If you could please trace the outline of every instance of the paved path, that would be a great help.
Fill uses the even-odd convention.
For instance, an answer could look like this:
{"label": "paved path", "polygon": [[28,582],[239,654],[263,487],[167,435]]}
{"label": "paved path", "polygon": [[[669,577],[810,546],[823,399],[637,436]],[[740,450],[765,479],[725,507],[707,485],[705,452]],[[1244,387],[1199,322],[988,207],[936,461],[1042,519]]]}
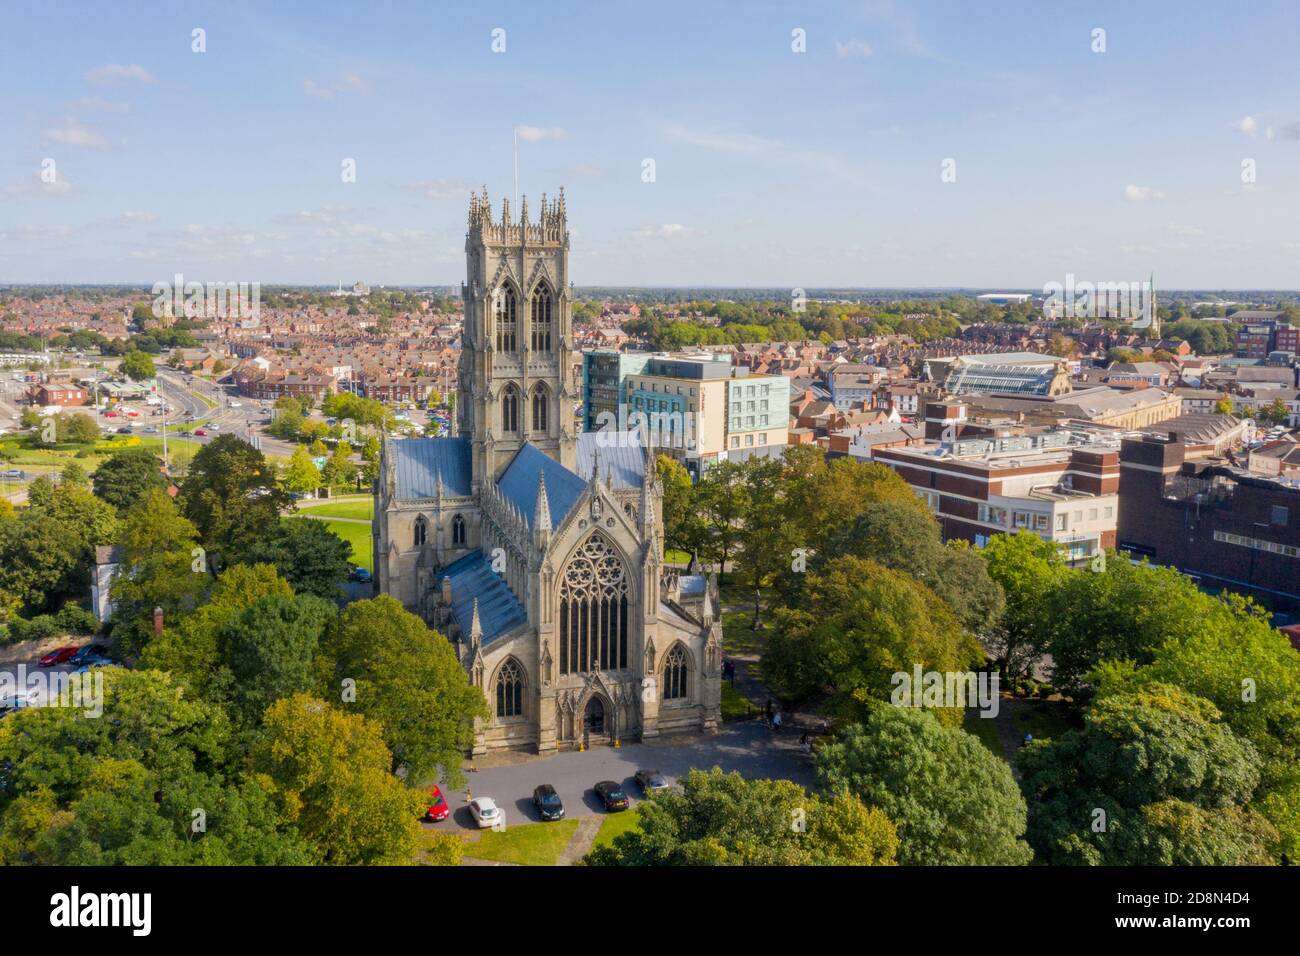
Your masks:
{"label": "paved path", "polygon": [[588,816],[582,818],[570,841],[557,860],[557,865],[566,866],[573,865],[584,857],[590,849],[602,825],[604,817],[598,816]]}

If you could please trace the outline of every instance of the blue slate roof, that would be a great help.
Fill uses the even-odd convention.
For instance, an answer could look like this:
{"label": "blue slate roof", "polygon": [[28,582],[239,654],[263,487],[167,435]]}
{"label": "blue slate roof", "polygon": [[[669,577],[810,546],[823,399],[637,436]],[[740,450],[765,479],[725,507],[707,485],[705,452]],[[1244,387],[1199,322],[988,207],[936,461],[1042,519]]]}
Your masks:
{"label": "blue slate roof", "polygon": [[441,438],[402,439],[390,442],[389,449],[395,461],[396,481],[396,496],[400,499],[431,498],[435,496],[437,477],[441,474],[445,494],[459,496],[471,495],[471,446],[467,437],[446,437]]}
{"label": "blue slate roof", "polygon": [[622,489],[640,489],[643,480],[645,464],[645,452],[642,446],[642,433],[638,430],[623,432],[585,432],[578,435],[576,445],[576,471],[583,480],[589,479],[594,465],[598,465],[598,477],[603,482],[608,471],[612,476],[614,487]]}
{"label": "blue slate roof", "polygon": [[526,612],[502,577],[491,569],[490,562],[481,550],[475,550],[443,569],[441,576],[451,577],[452,593],[452,612],[462,632],[462,640],[468,642],[471,631],[474,601],[477,597],[483,647],[487,646],[502,635],[526,621]]}
{"label": "blue slate roof", "polygon": [[586,481],[529,443],[525,443],[516,454],[498,481],[498,487],[504,497],[519,509],[531,530],[535,511],[539,474],[544,474],[553,530],[559,526],[572,509],[586,487]]}

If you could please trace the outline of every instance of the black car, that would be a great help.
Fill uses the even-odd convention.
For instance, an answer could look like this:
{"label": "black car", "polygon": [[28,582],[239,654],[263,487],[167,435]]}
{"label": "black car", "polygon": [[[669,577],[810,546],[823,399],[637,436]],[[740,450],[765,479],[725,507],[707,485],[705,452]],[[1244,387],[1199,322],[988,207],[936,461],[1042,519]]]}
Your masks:
{"label": "black car", "polygon": [[548,784],[537,786],[533,793],[533,803],[538,814],[543,821],[556,821],[564,818],[564,808],[561,799],[553,786]]}
{"label": "black car", "polygon": [[82,647],[71,657],[67,663],[73,665],[79,665],[91,662],[93,660],[107,660],[109,655],[108,648],[103,644],[92,643]]}
{"label": "black car", "polygon": [[596,783],[593,789],[602,802],[604,809],[608,812],[622,811],[629,809],[629,800],[621,785],[613,781],[603,781]]}
{"label": "black car", "polygon": [[669,784],[660,771],[651,769],[639,769],[634,776],[644,795],[649,796],[652,791],[669,789]]}

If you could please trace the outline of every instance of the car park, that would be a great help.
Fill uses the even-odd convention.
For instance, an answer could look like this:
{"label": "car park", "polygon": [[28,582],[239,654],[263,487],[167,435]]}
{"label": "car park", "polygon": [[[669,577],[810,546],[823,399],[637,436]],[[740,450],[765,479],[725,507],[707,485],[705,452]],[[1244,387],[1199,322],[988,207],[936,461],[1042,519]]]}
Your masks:
{"label": "car park", "polygon": [[562,801],[554,787],[548,783],[535,787],[533,794],[533,803],[535,809],[542,821],[557,821],[564,818],[565,813]]}
{"label": "car park", "polygon": [[504,812],[498,807],[493,799],[489,797],[481,797],[471,801],[469,805],[470,813],[479,828],[502,828],[505,824]]}
{"label": "car park", "polygon": [[600,781],[593,788],[603,807],[608,812],[617,812],[627,810],[630,804],[628,798],[621,785],[613,781]]}

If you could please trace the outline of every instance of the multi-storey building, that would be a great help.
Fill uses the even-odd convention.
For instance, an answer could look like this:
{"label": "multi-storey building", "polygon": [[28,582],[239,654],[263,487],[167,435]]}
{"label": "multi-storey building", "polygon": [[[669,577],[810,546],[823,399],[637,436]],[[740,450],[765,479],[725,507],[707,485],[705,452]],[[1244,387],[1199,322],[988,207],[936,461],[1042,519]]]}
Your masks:
{"label": "multi-storey building", "polygon": [[991,535],[1026,530],[1061,545],[1073,562],[1081,562],[1099,550],[1115,546],[1118,505],[1119,455],[1113,444],[1096,443],[1074,444],[1077,440],[1064,431],[1032,436],[961,438],[965,407],[957,403],[932,403],[927,406],[927,426],[932,438],[920,445],[873,448],[871,459],[894,469],[925,500],[938,519],[945,539],[960,538],[982,546]]}
{"label": "multi-storey building", "polygon": [[1191,443],[1181,431],[1172,430],[1165,435],[1123,440],[1120,456],[1120,508],[1118,547],[1137,557],[1176,568],[1199,579],[1204,586],[1242,591],[1279,611],[1300,612],[1300,481],[1261,477],[1232,466],[1227,459],[1212,457],[1213,447]]}

